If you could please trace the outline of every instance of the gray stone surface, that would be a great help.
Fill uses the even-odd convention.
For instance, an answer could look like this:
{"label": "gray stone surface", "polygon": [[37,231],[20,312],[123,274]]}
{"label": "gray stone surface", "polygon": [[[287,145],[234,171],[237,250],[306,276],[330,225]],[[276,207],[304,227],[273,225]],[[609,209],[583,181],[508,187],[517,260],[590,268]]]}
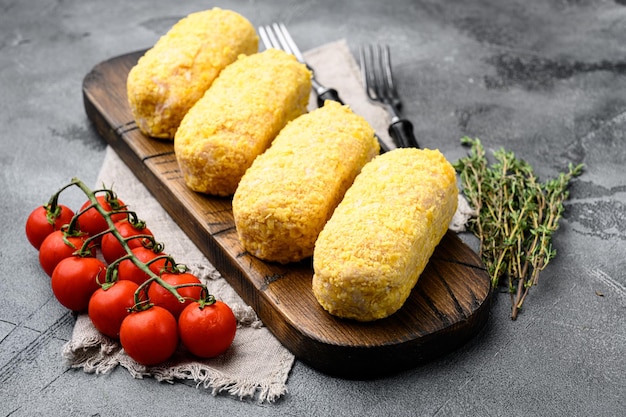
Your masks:
{"label": "gray stone surface", "polygon": [[[0,212],[3,236],[0,253],[0,416],[134,416],[210,414],[236,416],[263,415],[310,416],[392,415],[397,416],[619,416],[626,410],[626,177],[622,166],[626,160],[626,10],[622,1],[469,0],[464,2],[369,0],[175,2],[160,0],[107,1],[79,0],[37,2],[0,0]],[[47,277],[38,266],[37,255],[24,238],[23,225],[29,212],[74,175],[93,185],[106,149],[84,114],[81,92],[82,77],[97,63],[117,55],[148,47],[181,16],[214,5],[235,9],[257,25],[283,20],[304,50],[345,37],[354,53],[363,42],[389,42],[406,110],[422,146],[441,149],[452,161],[466,154],[458,140],[465,135],[481,138],[488,149],[507,148],[532,163],[541,177],[553,177],[570,162],[587,164],[584,175],[575,183],[562,226],[554,241],[559,255],[543,274],[539,286],[532,291],[522,315],[515,323],[508,318],[509,301],[507,294],[495,294],[491,318],[484,330],[462,348],[435,361],[388,378],[371,381],[352,381],[330,378],[297,361],[288,381],[289,393],[274,405],[260,405],[223,396],[214,397],[188,383],[163,384],[151,379],[133,380],[123,368],[106,375],[92,375],[69,369],[61,356],[62,346],[70,337],[74,319],[53,298]],[[76,206],[83,202],[79,193],[66,196],[68,204]]]}

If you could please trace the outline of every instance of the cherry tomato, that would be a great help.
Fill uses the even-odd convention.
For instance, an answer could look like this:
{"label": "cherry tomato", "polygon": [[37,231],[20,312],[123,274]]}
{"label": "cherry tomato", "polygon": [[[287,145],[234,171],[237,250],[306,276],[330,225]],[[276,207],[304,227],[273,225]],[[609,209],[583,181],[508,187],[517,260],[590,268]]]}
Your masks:
{"label": "cherry tomato", "polygon": [[148,366],[155,365],[165,361],[173,355],[178,345],[177,323],[175,318],[170,312],[163,308],[158,306],[153,306],[145,310],[137,311],[131,313],[123,320],[120,329],[120,342],[122,347],[130,357],[139,363]]}
{"label": "cherry tomato", "polygon": [[[105,219],[96,208],[93,207],[80,214],[79,219],[80,230],[93,236],[108,229],[109,227]],[[124,203],[120,200],[116,198],[107,201],[108,194],[96,196],[96,199],[105,211],[110,212],[117,210],[124,209],[125,207]],[[111,215],[111,219],[115,222],[127,218],[127,213],[116,213]],[[81,212],[91,205],[91,201],[87,200],[80,208],[79,212]]]}
{"label": "cherry tomato", "polygon": [[88,307],[89,301],[93,293],[100,288],[100,282],[105,281],[106,265],[97,258],[91,257],[72,256],[61,260],[52,273],[51,282],[51,286],[54,294],[60,304],[73,311],[79,312],[86,311]]}
{"label": "cherry tomato", "polygon": [[[101,248],[102,254],[107,263],[111,263],[127,254],[127,252],[118,240],[111,232],[103,236],[101,242]],[[126,219],[124,219],[115,223],[115,227],[123,238],[131,238],[132,236],[143,235],[148,235],[153,236],[152,232],[147,228],[143,222],[136,225],[131,223]],[[127,239],[127,244],[131,249],[133,248],[142,246],[143,238]]]}
{"label": "cherry tomato", "polygon": [[134,307],[135,301],[134,296],[138,286],[136,283],[128,280],[118,280],[111,284],[105,284],[94,292],[91,297],[88,306],[88,314],[95,328],[103,334],[114,339],[118,339],[121,324],[125,317],[130,314],[130,308]]}
{"label": "cherry tomato", "polygon": [[31,245],[37,249],[39,249],[44,239],[51,233],[56,230],[60,230],[62,225],[69,224],[75,214],[71,209],[64,205],[57,205],[55,210],[51,211],[49,205],[44,206],[40,206],[33,210],[27,219],[25,229],[26,236]]}
{"label": "cherry tomato", "polygon": [[180,315],[178,321],[179,335],[183,345],[193,354],[202,358],[210,358],[219,355],[227,350],[233,342],[235,336],[237,325],[236,319],[232,311],[228,305],[220,301],[216,301],[212,304],[203,305],[198,302],[193,302],[184,309]]}
{"label": "cherry tomato", "polygon": [[[130,280],[140,285],[148,279],[150,276],[140,269],[129,259],[125,259],[118,264],[118,280]],[[150,249],[142,246],[131,249],[132,251],[139,261],[145,264],[157,257],[165,255],[161,252],[157,253]],[[162,258],[155,261],[149,264],[149,269],[158,276],[164,267],[165,267],[166,259]]]}
{"label": "cherry tomato", "polygon": [[[172,293],[156,282],[152,282],[148,290],[148,297],[151,303],[165,308],[169,311],[177,318],[185,307],[192,302],[197,300],[201,297],[202,287],[197,285],[176,289],[181,296],[186,298],[186,301],[181,303]],[[194,275],[190,273],[166,273],[161,274],[161,277],[164,281],[173,286],[184,284],[201,284],[201,281]]]}
{"label": "cherry tomato", "polygon": [[[39,260],[42,267],[47,274],[51,277],[55,268],[60,261],[71,256],[74,252],[79,251],[88,237],[87,235],[75,236],[66,236],[63,231],[59,230],[53,232],[45,238],[40,247],[39,252]],[[90,251],[93,257],[96,252],[95,247],[91,246]]]}

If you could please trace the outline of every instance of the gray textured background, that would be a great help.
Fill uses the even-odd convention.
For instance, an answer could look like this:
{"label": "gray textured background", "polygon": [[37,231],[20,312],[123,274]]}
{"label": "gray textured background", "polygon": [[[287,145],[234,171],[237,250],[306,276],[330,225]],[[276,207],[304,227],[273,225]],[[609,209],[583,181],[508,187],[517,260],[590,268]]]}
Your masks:
{"label": "gray textured background", "polygon": [[[3,236],[0,253],[0,415],[118,416],[215,414],[232,416],[267,415],[302,416],[382,415],[459,416],[615,416],[624,414],[626,377],[626,178],[622,166],[626,158],[626,8],[623,0],[558,0],[378,1],[169,1],[75,0],[36,2],[0,0],[0,212]],[[481,138],[487,149],[507,148],[532,163],[542,178],[553,177],[571,162],[586,164],[585,174],[575,183],[555,245],[559,253],[527,300],[524,312],[515,323],[508,319],[509,300],[506,294],[495,294],[491,318],[484,330],[461,349],[425,365],[388,378],[372,381],[349,381],[327,377],[297,361],[288,382],[289,393],[274,405],[260,405],[223,396],[213,397],[189,384],[161,384],[153,380],[133,380],[123,368],[106,375],[92,375],[69,369],[59,353],[71,334],[73,319],[52,297],[49,283],[22,231],[27,214],[74,175],[93,185],[104,155],[105,143],[93,130],[82,109],[81,82],[94,65],[111,57],[151,46],[174,22],[186,14],[216,5],[238,11],[257,25],[284,20],[303,50],[345,37],[353,51],[369,40],[391,44],[396,77],[421,146],[440,149],[453,161],[466,154],[458,139],[465,135]],[[78,194],[65,196],[67,204],[78,206],[83,198]]]}

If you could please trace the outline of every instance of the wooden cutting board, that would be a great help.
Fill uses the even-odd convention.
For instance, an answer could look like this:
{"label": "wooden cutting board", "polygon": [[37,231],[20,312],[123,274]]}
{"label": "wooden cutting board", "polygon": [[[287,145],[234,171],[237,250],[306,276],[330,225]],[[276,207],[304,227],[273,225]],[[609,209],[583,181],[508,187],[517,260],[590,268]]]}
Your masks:
{"label": "wooden cutting board", "polygon": [[390,317],[375,322],[363,323],[333,317],[319,306],[311,291],[312,263],[310,259],[296,264],[282,265],[260,261],[244,251],[237,237],[229,198],[210,197],[193,192],[186,187],[176,161],[172,142],[145,137],[137,128],[127,103],[126,80],[129,71],[143,53],[139,51],[107,60],[97,65],[84,79],[83,91],[86,113],[99,133],[133,171],[189,237],[201,250],[245,301],[252,306],[267,327],[296,357],[322,372],[346,378],[370,378],[409,368],[458,347],[479,331],[488,319],[491,294],[490,280],[478,256],[453,233],[449,231],[438,247],[403,308]]}

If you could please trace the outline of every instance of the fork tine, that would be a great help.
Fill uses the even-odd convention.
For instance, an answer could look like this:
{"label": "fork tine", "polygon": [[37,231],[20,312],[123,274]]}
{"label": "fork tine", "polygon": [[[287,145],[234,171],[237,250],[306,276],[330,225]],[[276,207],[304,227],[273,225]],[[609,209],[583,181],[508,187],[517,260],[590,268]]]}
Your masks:
{"label": "fork tine", "polygon": [[360,51],[361,75],[363,84],[367,94],[370,100],[374,101],[378,101],[378,97],[376,91],[376,85],[373,72],[372,72],[374,67],[371,61],[372,53],[372,49],[371,44],[367,46],[361,46]]}
{"label": "fork tine", "polygon": [[273,43],[270,38],[265,26],[259,26],[258,31],[262,42],[266,49],[271,48],[273,47]]}
{"label": "fork tine", "polygon": [[[277,49],[285,50],[285,49],[278,36],[276,32],[272,26],[268,26],[268,34],[273,44],[273,47]],[[288,51],[284,51],[288,53],[290,52]]]}
{"label": "fork tine", "polygon": [[393,77],[391,63],[389,47],[388,45],[383,46],[385,47],[381,47],[383,51],[382,58],[382,66],[384,70],[387,83],[389,90],[395,92],[395,87],[393,81]]}
{"label": "fork tine", "polygon": [[388,101],[389,97],[388,84],[384,66],[383,59],[381,51],[383,47],[379,45],[375,45],[372,49],[372,57],[374,80],[377,95],[384,101]]}

